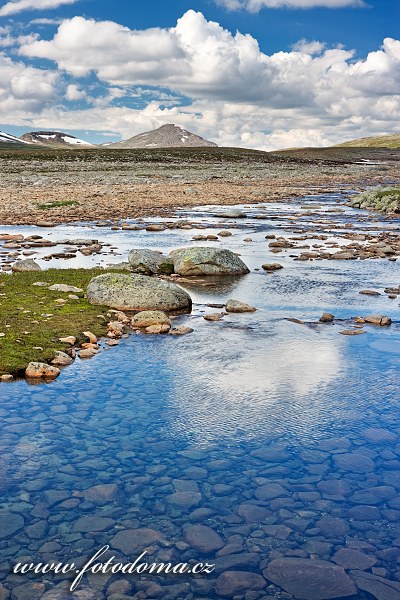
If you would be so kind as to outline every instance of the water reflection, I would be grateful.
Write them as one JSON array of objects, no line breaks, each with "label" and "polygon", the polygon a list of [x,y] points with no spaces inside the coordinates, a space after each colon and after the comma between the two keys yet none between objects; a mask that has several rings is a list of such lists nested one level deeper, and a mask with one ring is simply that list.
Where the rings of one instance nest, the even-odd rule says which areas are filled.
[{"label": "water reflection", "polygon": [[[178,581],[165,576],[85,579],[79,598],[101,600],[118,597],[143,598],[161,597],[170,600],[217,600],[236,597],[257,600],[284,597],[291,584],[273,586],[264,568],[275,559],[305,560],[313,582],[313,560],[326,560],[320,586],[326,598],[333,581],[326,565],[343,564],[343,576],[358,584],[353,600],[399,598],[400,439],[398,426],[399,308],[384,297],[359,296],[359,289],[397,284],[398,265],[384,261],[299,264],[282,255],[283,270],[272,276],[257,271],[226,286],[190,288],[196,306],[192,315],[179,316],[177,323],[193,326],[195,333],[180,338],[133,336],[87,362],[79,360],[50,385],[29,386],[23,381],[1,387],[0,422],[0,525],[0,571],[4,584],[16,599],[69,598],[62,589],[50,589],[61,580],[12,576],[10,566],[19,558],[82,561],[107,542],[124,559],[133,559],[145,538],[152,560],[190,561],[205,557],[217,563],[216,573],[207,578],[182,577]],[[345,321],[350,315],[388,311],[395,322],[390,328],[367,327],[367,335],[347,338],[339,334],[343,324],[327,325],[315,323],[326,309]],[[257,307],[256,313],[229,315],[216,324],[203,320],[209,302],[224,302],[232,295]],[[252,270],[268,257],[261,231],[253,245],[243,248],[242,233],[229,239],[229,247],[240,250]],[[313,324],[301,325],[285,320],[297,316]],[[246,595],[236,583],[246,577]],[[221,573],[234,571],[228,583]],[[125,535],[122,552],[116,540]],[[302,588],[304,597],[311,598],[309,590]],[[200,525],[206,529],[188,529]]]}]

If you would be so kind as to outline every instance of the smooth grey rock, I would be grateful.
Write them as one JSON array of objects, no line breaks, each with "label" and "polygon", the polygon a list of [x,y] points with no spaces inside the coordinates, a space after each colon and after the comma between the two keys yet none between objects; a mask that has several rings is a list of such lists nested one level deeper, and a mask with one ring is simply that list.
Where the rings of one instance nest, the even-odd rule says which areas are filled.
[{"label": "smooth grey rock", "polygon": [[193,548],[198,551],[206,554],[218,550],[224,546],[224,543],[220,535],[210,527],[202,525],[191,525],[185,528],[183,536],[185,541]]},{"label": "smooth grey rock", "polygon": [[392,320],[388,317],[384,315],[369,315],[363,318],[366,323],[382,326],[390,326],[392,322]]},{"label": "smooth grey rock", "polygon": [[65,353],[61,351],[57,351],[56,350],[54,359],[52,361],[52,365],[59,366],[67,366],[73,363],[75,361],[72,357]]},{"label": "smooth grey rock", "polygon": [[0,540],[8,538],[23,528],[24,524],[24,520],[22,516],[18,514],[9,512],[5,512],[1,511],[0,514]]},{"label": "smooth grey rock", "polygon": [[340,565],[347,570],[348,569],[366,570],[370,568],[375,565],[379,561],[374,557],[366,554],[357,550],[349,548],[341,548],[331,559],[336,563]]},{"label": "smooth grey rock", "polygon": [[41,584],[35,586],[33,581],[16,587],[12,590],[12,595],[11,600],[39,600],[43,597],[43,593],[45,586]]},{"label": "smooth grey rock", "polygon": [[131,323],[133,327],[144,328],[154,325],[166,325],[171,326],[171,322],[167,315],[161,311],[141,311],[135,315],[132,319]]},{"label": "smooth grey rock", "polygon": [[192,247],[173,251],[170,256],[174,263],[174,267],[175,273],[185,276],[200,275],[210,276],[243,275],[249,273],[249,269],[241,259],[235,254],[229,250],[216,248],[202,247]]},{"label": "smooth grey rock", "polygon": [[171,259],[153,250],[147,249],[134,249],[130,251],[128,259],[130,267],[133,272],[149,275],[154,274],[171,274],[174,270],[174,266]]},{"label": "smooth grey rock", "polygon": [[16,261],[12,266],[12,271],[17,272],[24,272],[41,271],[41,268],[37,262],[36,262],[32,259],[24,259],[22,260]]},{"label": "smooth grey rock", "polygon": [[182,491],[178,491],[166,497],[167,502],[182,509],[188,509],[196,507],[201,503],[202,497],[199,492]]},{"label": "smooth grey rock", "polygon": [[87,298],[91,304],[104,305],[121,310],[135,310],[139,311],[150,310],[164,310],[169,311],[180,310],[190,311],[192,304],[189,294],[178,286],[172,283],[141,275],[129,275],[111,273],[98,276],[91,280],[87,289]]},{"label": "smooth grey rock", "polygon": [[277,483],[268,483],[261,486],[256,490],[255,495],[258,500],[268,501],[281,496],[287,496],[288,494],[287,490]]},{"label": "smooth grey rock", "polygon": [[250,305],[234,299],[229,299],[226,304],[226,311],[232,313],[239,313],[254,312],[258,309]]},{"label": "smooth grey rock", "polygon": [[334,456],[334,460],[336,468],[356,473],[366,473],[374,471],[375,467],[373,460],[358,450],[353,452],[345,453]]},{"label": "smooth grey rock", "polygon": [[311,600],[327,600],[355,595],[357,591],[355,584],[345,572],[343,568],[326,561],[300,558],[295,558],[288,557],[277,559],[272,561],[262,573],[268,580],[294,595],[296,599]]},{"label": "smooth grey rock", "polygon": [[82,293],[83,291],[82,289],[77,287],[64,284],[55,284],[48,287],[48,290],[61,292],[70,293]]},{"label": "smooth grey rock", "polygon": [[72,531],[82,533],[88,533],[106,531],[110,529],[115,525],[115,521],[112,519],[107,517],[85,516],[81,516],[78,520],[74,525]]},{"label": "smooth grey rock", "polygon": [[255,552],[241,552],[238,554],[231,554],[224,556],[219,557],[214,560],[215,568],[215,572],[219,573],[230,570],[247,568],[252,569],[256,569],[260,561],[260,555]]},{"label": "smooth grey rock", "polygon": [[119,494],[118,486],[115,484],[100,484],[87,489],[84,492],[84,498],[89,501],[96,504],[106,504],[112,502],[116,500]]},{"label": "smooth grey rock", "polygon": [[239,209],[230,209],[215,213],[212,216],[220,218],[246,218],[247,214],[243,211]]},{"label": "smooth grey rock", "polygon": [[377,600],[400,600],[400,583],[386,579],[370,573],[366,573],[362,571],[351,571],[350,575],[354,580],[358,588],[371,594]]},{"label": "smooth grey rock", "polygon": [[217,578],[215,589],[218,595],[232,598],[249,592],[262,590],[266,585],[265,579],[260,575],[256,573],[244,571],[226,571]]},{"label": "smooth grey rock", "polygon": [[138,551],[142,551],[146,547],[158,542],[166,540],[162,534],[154,530],[147,528],[141,528],[137,529],[130,529],[121,531],[118,533],[111,539],[110,543],[112,547],[122,551],[125,555],[133,557]]},{"label": "smooth grey rock", "polygon": [[64,583],[62,585],[48,591],[42,596],[41,595],[41,600],[102,600],[103,596],[104,595],[100,595],[98,591],[90,588],[79,588],[72,593],[71,593]]}]

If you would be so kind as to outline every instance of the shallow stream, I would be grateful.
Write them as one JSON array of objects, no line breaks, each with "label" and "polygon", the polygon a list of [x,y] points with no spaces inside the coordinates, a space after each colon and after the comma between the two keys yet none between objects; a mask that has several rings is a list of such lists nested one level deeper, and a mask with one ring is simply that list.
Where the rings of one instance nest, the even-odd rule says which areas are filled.
[{"label": "shallow stream", "polygon": [[[233,220],[214,217],[210,206],[177,215],[201,223],[206,229],[151,232],[67,226],[41,232],[38,228],[0,227],[0,232],[39,233],[49,239],[93,237],[112,244],[117,254],[51,262],[45,266],[88,266],[100,260],[106,263],[125,261],[129,247],[146,247],[167,250],[188,244],[195,233],[208,234],[235,224],[232,236],[216,243],[240,253],[252,274],[214,287],[188,287],[194,301],[193,314],[176,318],[176,323],[190,325],[195,332],[183,337],[134,335],[89,361],[77,361],[53,383],[33,386],[20,381],[0,387],[0,490],[0,576],[16,600],[70,598],[58,587],[63,577],[14,575],[9,571],[16,562],[81,562],[107,543],[122,560],[133,560],[146,548],[151,561],[191,562],[206,561],[217,564],[212,576],[90,576],[72,597],[90,599],[156,598],[194,600],[241,597],[251,600],[314,598],[309,588],[290,596],[292,570],[284,563],[282,586],[257,578],[272,560],[282,557],[329,561],[343,566],[358,590],[350,598],[388,600],[400,598],[400,437],[399,422],[400,304],[383,294],[384,287],[400,286],[399,263],[386,260],[296,262],[289,256],[293,250],[271,255],[264,235],[285,232],[289,221],[279,219],[283,211],[299,210],[300,203],[316,204],[343,226],[355,211],[332,213],[338,197],[311,197],[288,206],[267,204],[264,209],[275,218],[253,219],[264,207],[245,208],[249,218]],[[206,322],[202,317],[207,312],[216,312],[206,304],[223,302],[232,297],[258,307],[255,313],[226,315],[221,322]],[[366,326],[366,335],[340,336],[348,318],[373,313],[389,315],[393,320],[391,327]],[[285,268],[271,275],[259,269],[264,262],[279,262]],[[316,324],[323,311],[332,313],[344,323]],[[328,590],[322,598],[334,598],[328,570],[320,585]],[[383,292],[379,297],[358,294],[367,287]],[[224,571],[248,573],[242,576],[220,576]],[[214,532],[192,529],[198,524],[211,528]],[[385,226],[394,230],[400,224],[390,221]],[[86,491],[98,485],[107,486],[96,492]],[[287,318],[302,319],[306,324],[294,323]],[[378,225],[367,221],[360,229]]]}]

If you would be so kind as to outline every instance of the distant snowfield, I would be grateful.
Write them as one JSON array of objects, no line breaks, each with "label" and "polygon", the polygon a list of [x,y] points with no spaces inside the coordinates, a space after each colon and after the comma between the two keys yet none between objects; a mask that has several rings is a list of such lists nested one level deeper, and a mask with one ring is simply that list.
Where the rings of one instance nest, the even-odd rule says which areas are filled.
[{"label": "distant snowfield", "polygon": [[88,142],[71,136],[65,135],[66,136],[62,136],[62,138],[66,144],[67,143],[73,145],[79,145],[92,146],[94,145]]}]

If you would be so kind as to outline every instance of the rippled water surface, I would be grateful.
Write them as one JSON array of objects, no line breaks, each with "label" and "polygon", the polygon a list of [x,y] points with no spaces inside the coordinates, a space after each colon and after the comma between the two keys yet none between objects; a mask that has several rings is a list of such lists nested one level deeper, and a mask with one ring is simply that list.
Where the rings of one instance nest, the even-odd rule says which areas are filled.
[{"label": "rippled water surface", "polygon": [[[152,561],[191,562],[206,560],[216,564],[216,572],[207,576],[89,576],[72,598],[122,600],[126,598],[204,599],[244,597],[248,600],[275,598],[329,598],[340,597],[388,600],[400,598],[400,569],[399,304],[385,296],[361,296],[359,290],[400,285],[399,263],[384,260],[295,262],[287,252],[278,257],[270,254],[264,236],[288,224],[248,218],[222,244],[240,253],[253,272],[242,279],[209,287],[190,287],[195,306],[192,315],[178,317],[176,323],[190,325],[195,333],[183,337],[134,335],[89,361],[78,361],[51,384],[31,386],[24,381],[1,386],[0,488],[2,492],[0,515],[0,549],[2,582],[17,600],[69,598],[61,589],[62,576],[14,576],[9,569],[17,562],[83,561],[105,544],[111,544],[110,553],[127,562],[146,549]],[[194,232],[177,230],[159,233],[93,230],[70,226],[46,232],[46,237],[94,237],[114,243],[117,254],[106,262],[125,260],[128,247],[172,248],[187,244]],[[222,303],[233,297],[258,307],[255,313],[229,315],[215,323],[203,320],[208,303]],[[392,327],[367,326],[365,336],[340,336],[352,316],[383,313],[393,318]],[[333,586],[332,574],[323,562],[317,596],[311,590],[317,559],[340,565],[340,582]],[[292,587],[298,579],[299,559],[312,571],[300,593]],[[200,208],[187,216],[213,226],[210,209]],[[280,262],[285,268],[272,275],[256,270],[264,262]],[[268,564],[283,557],[281,579],[268,572]],[[335,324],[317,323],[324,311],[336,314]],[[316,198],[329,208],[332,199]],[[293,323],[290,318],[302,319],[306,324]],[[336,215],[344,224],[349,215]]]}]

